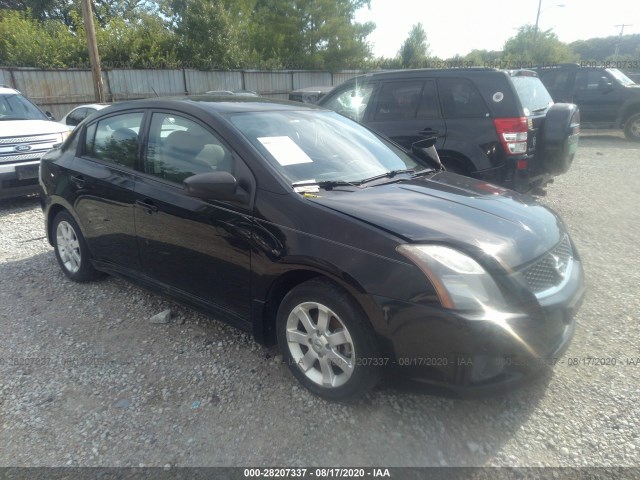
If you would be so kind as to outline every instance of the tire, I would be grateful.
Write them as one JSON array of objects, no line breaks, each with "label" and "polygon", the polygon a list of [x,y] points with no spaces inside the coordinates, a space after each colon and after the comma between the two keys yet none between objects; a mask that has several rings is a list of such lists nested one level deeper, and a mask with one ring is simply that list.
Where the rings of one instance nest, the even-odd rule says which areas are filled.
[{"label": "tire", "polygon": [[568,171],[573,161],[578,143],[580,123],[580,115],[577,105],[565,103],[559,103],[553,105],[548,111],[545,118],[537,156],[540,158],[545,172],[555,175],[559,175]]},{"label": "tire", "polygon": [[344,400],[361,396],[373,387],[380,379],[380,366],[374,364],[380,359],[373,329],[359,306],[349,294],[326,279],[313,279],[294,288],[283,298],[278,311],[276,325],[278,342],[283,358],[298,381],[314,394],[329,400]]},{"label": "tire", "polygon": [[625,135],[627,139],[636,142],[640,142],[640,113],[636,113],[629,118],[625,123]]},{"label": "tire", "polygon": [[55,216],[52,227],[53,237],[53,244],[56,258],[62,270],[67,277],[76,282],[85,282],[97,279],[105,275],[95,269],[91,264],[89,251],[81,231],[72,216],[66,211],[62,211]]}]

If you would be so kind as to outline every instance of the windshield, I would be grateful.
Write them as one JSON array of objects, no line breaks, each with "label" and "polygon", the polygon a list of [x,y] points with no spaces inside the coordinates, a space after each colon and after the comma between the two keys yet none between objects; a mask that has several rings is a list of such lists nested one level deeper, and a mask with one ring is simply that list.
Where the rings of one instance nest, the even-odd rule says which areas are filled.
[{"label": "windshield", "polygon": [[618,82],[624,86],[633,85],[636,83],[628,77],[623,73],[617,69],[606,69],[606,71],[614,77]]},{"label": "windshield", "polygon": [[524,76],[514,76],[512,80],[519,97],[521,103],[525,110],[524,114],[528,116],[535,112],[543,112],[554,103],[552,98],[543,84],[538,77]]},{"label": "windshield", "polygon": [[402,150],[390,143],[385,141],[360,125],[334,112],[306,111],[277,111],[273,112],[255,112],[235,114],[229,119],[244,135],[290,183],[338,181],[356,183],[391,171],[408,169],[417,170],[425,168]]},{"label": "windshield", "polygon": [[0,96],[0,121],[7,120],[47,120],[47,117],[33,104],[23,96],[19,94],[4,94]]}]

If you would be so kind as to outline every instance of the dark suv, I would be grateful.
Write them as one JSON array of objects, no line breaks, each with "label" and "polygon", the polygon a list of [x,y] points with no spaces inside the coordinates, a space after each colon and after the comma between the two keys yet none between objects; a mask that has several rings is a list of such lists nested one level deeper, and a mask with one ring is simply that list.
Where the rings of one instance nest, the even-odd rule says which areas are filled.
[{"label": "dark suv", "polygon": [[572,64],[567,64],[556,67],[537,70],[538,74],[554,100],[558,102],[572,102],[579,106],[582,117],[582,128],[608,128],[623,129],[627,138],[631,140],[640,142],[640,86],[619,70],[614,68],[602,68]]},{"label": "dark suv", "polygon": [[522,192],[539,190],[552,180],[553,176],[566,172],[570,166],[577,147],[580,117],[576,105],[555,104],[535,72],[527,70],[509,71],[487,68],[465,69],[432,69],[404,70],[369,74],[349,80],[320,100],[319,105],[332,109],[356,120],[388,137],[409,150],[415,142],[428,137],[436,137],[436,147],[447,170],[481,179]]}]

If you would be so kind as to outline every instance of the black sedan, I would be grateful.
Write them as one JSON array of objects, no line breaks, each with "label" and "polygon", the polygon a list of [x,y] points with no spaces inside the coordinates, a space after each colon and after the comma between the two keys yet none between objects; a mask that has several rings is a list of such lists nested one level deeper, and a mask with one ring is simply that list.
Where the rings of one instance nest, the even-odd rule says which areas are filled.
[{"label": "black sedan", "polygon": [[299,381],[315,394],[334,400],[363,394],[385,374],[399,375],[465,392],[512,385],[550,364],[567,347],[574,329],[573,315],[584,293],[582,263],[560,217],[527,197],[483,182],[443,171],[428,139],[415,145],[411,153],[336,113],[301,104],[246,97],[137,100],[109,107],[81,124],[61,147],[48,153],[41,161],[40,180],[47,235],[63,272],[73,281],[91,281],[106,273],[121,276],[207,311],[252,334],[261,344],[279,344],[285,362]]}]

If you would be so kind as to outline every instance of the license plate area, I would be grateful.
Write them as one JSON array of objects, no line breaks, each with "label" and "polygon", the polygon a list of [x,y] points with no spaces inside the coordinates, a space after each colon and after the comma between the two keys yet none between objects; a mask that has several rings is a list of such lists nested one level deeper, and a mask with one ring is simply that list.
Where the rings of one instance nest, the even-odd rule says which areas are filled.
[{"label": "license plate area", "polygon": [[33,179],[38,177],[39,169],[39,164],[34,165],[16,166],[15,171],[16,169],[16,175],[19,180]]}]

